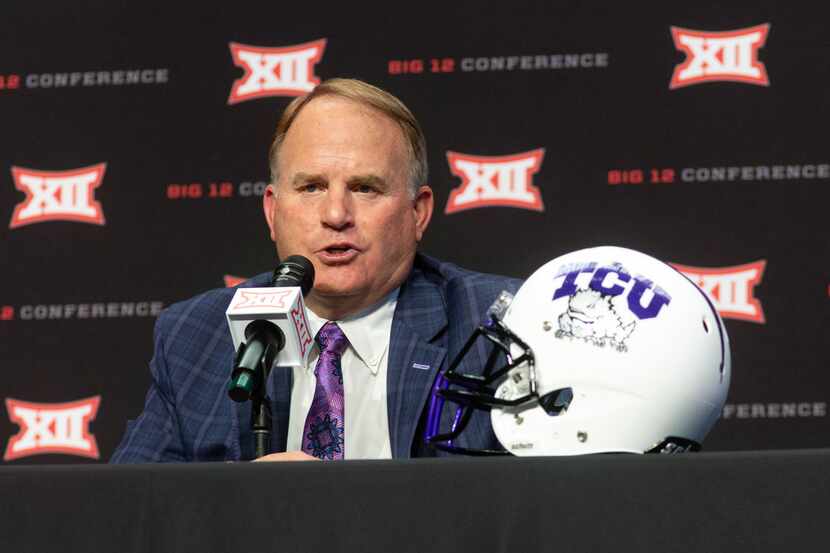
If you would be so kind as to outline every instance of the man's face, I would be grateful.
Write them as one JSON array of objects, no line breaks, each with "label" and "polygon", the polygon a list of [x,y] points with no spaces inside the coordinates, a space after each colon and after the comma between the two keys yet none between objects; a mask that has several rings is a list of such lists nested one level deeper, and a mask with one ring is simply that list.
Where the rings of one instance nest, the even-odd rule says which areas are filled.
[{"label": "man's face", "polygon": [[316,272],[314,288],[306,299],[309,307],[321,316],[331,319],[340,318],[373,304],[403,282],[410,271],[416,248],[431,218],[433,200],[431,190],[423,185],[413,199],[407,188],[409,156],[400,127],[391,119],[369,107],[335,96],[321,96],[308,103],[296,117],[281,146],[278,162],[278,181],[267,188],[264,199],[265,216],[280,257],[303,255],[313,263]]}]

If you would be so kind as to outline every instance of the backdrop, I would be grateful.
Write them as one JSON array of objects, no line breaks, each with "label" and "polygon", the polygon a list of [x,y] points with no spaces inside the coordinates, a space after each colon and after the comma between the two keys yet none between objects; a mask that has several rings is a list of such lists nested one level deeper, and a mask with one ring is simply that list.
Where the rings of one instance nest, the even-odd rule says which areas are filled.
[{"label": "backdrop", "polygon": [[215,12],[169,6],[163,9],[6,6],[0,48],[0,257],[3,261],[0,324],[5,412],[0,418],[5,463],[103,462],[110,456],[128,420],[140,412],[148,383],[154,319],[165,305],[273,268],[277,261],[261,212],[261,195],[268,178],[266,153],[278,115],[291,99],[331,76],[358,77],[393,92],[412,108],[426,132],[436,212],[422,251],[475,270],[525,277],[547,260],[582,247],[610,244],[635,248],[677,265],[711,294],[725,320],[733,345],[733,385],[722,418],[705,445],[710,450],[828,447],[827,386],[830,277],[827,216],[830,180],[827,14],[760,3],[697,2],[676,7],[587,8],[576,3],[503,4],[463,3],[367,8],[276,3],[251,8],[234,5]]}]

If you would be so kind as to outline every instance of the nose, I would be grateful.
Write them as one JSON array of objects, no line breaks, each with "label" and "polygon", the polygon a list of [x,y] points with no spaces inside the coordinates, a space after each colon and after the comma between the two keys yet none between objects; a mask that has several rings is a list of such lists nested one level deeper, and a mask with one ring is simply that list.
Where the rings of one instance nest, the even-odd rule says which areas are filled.
[{"label": "nose", "polygon": [[336,230],[343,230],[353,225],[354,221],[353,216],[353,208],[350,196],[345,187],[331,185],[326,192],[324,200],[321,206],[321,221],[324,226]]}]

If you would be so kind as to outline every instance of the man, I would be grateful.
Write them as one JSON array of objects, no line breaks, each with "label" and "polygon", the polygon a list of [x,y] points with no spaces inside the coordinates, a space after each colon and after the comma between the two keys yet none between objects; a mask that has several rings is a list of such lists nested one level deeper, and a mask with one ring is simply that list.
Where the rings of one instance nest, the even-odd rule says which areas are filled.
[{"label": "man", "polygon": [[[420,438],[429,392],[439,370],[455,356],[501,289],[516,291],[519,281],[469,272],[415,253],[432,216],[433,194],[427,183],[425,139],[414,116],[395,96],[357,80],[335,79],[322,83],[311,94],[294,100],[282,114],[270,152],[272,180],[263,197],[264,214],[279,256],[303,255],[313,262],[316,275],[313,289],[306,298],[311,328],[317,342],[306,367],[274,367],[266,386],[273,414],[273,453],[262,460],[384,458],[434,454]],[[152,381],[143,413],[131,423],[111,462],[247,460],[254,456],[249,403],[237,404],[228,399],[226,389],[234,354],[224,315],[234,290],[215,290],[167,308],[158,319],[155,334],[155,353],[151,365]],[[477,413],[461,446],[494,447],[496,443],[487,417]],[[462,367],[470,373],[481,369],[487,352],[482,348]],[[268,274],[261,274],[241,286],[267,286]]]}]

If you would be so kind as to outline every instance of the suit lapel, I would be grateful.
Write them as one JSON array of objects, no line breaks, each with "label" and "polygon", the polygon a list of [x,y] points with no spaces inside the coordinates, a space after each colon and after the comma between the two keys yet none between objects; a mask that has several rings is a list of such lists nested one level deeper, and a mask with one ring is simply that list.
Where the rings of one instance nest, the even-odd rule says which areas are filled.
[{"label": "suit lapel", "polygon": [[447,326],[446,303],[439,286],[426,279],[417,267],[402,288],[398,300],[392,326],[387,374],[387,404],[389,423],[390,442],[393,458],[407,458],[411,456],[411,450],[419,418],[426,404],[432,384],[446,356],[446,348],[436,342]]},{"label": "suit lapel", "polygon": [[[481,303],[482,299],[471,286],[465,286],[460,280],[448,280],[442,276],[437,276],[438,285],[426,276],[442,272],[432,259],[418,256],[412,276],[402,289],[396,311],[390,347],[389,380],[389,415],[392,452],[395,457],[410,457],[416,430],[427,403],[437,372],[458,354],[460,349],[480,322],[489,304]],[[497,448],[498,444],[491,428],[489,411],[474,410],[466,428],[455,442],[458,446],[477,448]],[[480,374],[493,347],[480,338],[462,361],[458,371],[467,374]],[[443,414],[443,428],[449,429],[456,410],[447,407]]]}]

